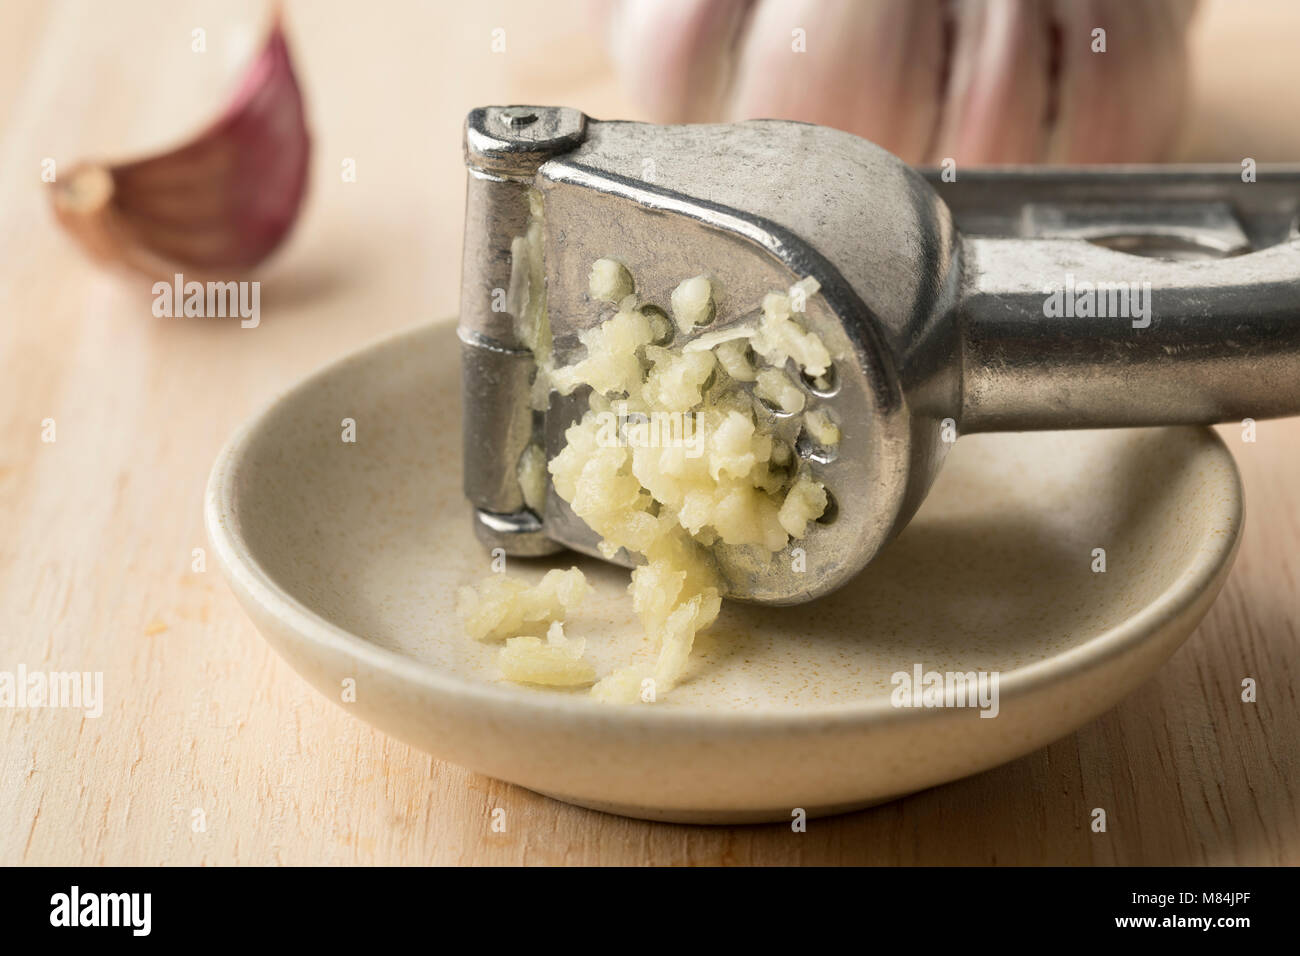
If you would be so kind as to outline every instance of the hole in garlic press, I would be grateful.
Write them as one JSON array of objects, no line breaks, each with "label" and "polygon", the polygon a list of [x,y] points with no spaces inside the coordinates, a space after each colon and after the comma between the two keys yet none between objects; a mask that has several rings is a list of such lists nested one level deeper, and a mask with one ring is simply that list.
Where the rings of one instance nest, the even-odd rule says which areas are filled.
[{"label": "hole in garlic press", "polygon": [[640,310],[650,322],[655,337],[652,344],[662,347],[668,346],[674,339],[676,329],[675,325],[664,310],[657,306],[648,304],[640,306]]},{"label": "hole in garlic press", "polygon": [[806,388],[815,395],[822,398],[833,397],[840,390],[836,371],[834,365],[829,365],[820,376],[813,376],[804,371],[800,370],[800,376]]},{"label": "hole in garlic press", "polygon": [[838,456],[838,447],[825,445],[818,441],[808,432],[807,428],[801,428],[796,440],[795,447],[800,458],[821,464],[828,464],[834,461]]},{"label": "hole in garlic press", "polygon": [[783,488],[787,486],[795,477],[797,458],[790,444],[777,438],[773,443],[769,466],[773,474],[779,477]]},{"label": "hole in garlic press", "polygon": [[1087,242],[1093,245],[1136,256],[1176,261],[1222,259],[1252,251],[1248,248],[1226,248],[1214,238],[1183,234],[1152,234],[1118,233],[1111,235],[1089,236]]},{"label": "hole in garlic press", "polygon": [[778,419],[785,419],[793,417],[798,412],[787,411],[768,399],[760,396],[754,396],[757,402],[761,406],[774,417]]},{"label": "hole in garlic press", "polygon": [[821,516],[816,519],[816,523],[823,525],[830,525],[834,523],[838,517],[839,509],[837,500],[829,489],[824,489],[827,501]]}]

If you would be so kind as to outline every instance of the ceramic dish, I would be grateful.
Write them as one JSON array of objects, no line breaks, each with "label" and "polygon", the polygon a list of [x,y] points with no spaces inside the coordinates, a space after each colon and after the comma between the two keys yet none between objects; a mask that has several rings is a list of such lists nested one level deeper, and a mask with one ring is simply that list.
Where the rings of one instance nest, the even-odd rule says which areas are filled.
[{"label": "ceramic dish", "polygon": [[[780,609],[730,604],[697,645],[687,681],[656,704],[603,706],[583,694],[513,685],[500,680],[493,647],[466,638],[454,614],[456,588],[489,574],[489,557],[474,539],[462,494],[458,351],[453,324],[440,322],[385,339],[315,374],[273,403],[234,436],[215,463],[205,502],[208,534],[234,592],[267,640],[322,693],[363,720],[444,759],[581,805],[644,818],[693,822],[788,820],[797,807],[813,815],[862,807],[993,767],[1061,737],[1115,705],[1172,654],[1205,613],[1227,575],[1242,526],[1241,485],[1231,456],[1211,430],[1193,427],[963,437],[922,509],[905,532],[847,588],[810,605]],[[585,637],[599,674],[648,654],[629,604],[626,570],[562,554],[546,561],[511,561],[509,571],[535,581],[550,566],[582,565],[596,592],[567,628]],[[983,719],[978,708],[894,706],[895,674],[923,672],[998,674],[997,717]],[[355,421],[355,442],[343,441],[343,419]],[[355,702],[343,701],[347,680],[355,680]]]}]

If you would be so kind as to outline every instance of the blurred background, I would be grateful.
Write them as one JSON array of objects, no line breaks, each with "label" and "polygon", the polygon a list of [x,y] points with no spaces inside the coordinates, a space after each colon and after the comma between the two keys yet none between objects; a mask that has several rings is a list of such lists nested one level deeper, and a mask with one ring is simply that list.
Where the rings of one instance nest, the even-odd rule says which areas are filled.
[{"label": "blurred background", "polygon": [[[1172,160],[1270,163],[1300,160],[1300,4],[1290,0],[879,1],[635,2],[288,0],[283,18],[313,140],[307,198],[288,242],[250,277],[262,281],[260,326],[248,330],[227,319],[155,319],[150,279],[97,266],[54,221],[43,164],[143,156],[182,142],[220,113],[266,36],[272,5],[263,0],[5,0],[0,7],[0,644],[9,661],[67,660],[104,673],[117,701],[97,723],[72,714],[5,714],[0,729],[0,862],[438,862],[516,860],[520,847],[479,840],[479,814],[496,800],[549,821],[531,860],[591,862],[602,850],[589,839],[592,816],[438,763],[355,722],[307,689],[260,641],[215,572],[191,573],[193,549],[204,546],[201,497],[213,456],[240,421],[307,372],[390,330],[453,315],[457,307],[464,186],[460,127],[470,107],[515,102],[571,105],[603,119],[793,116],[852,129],[915,161]],[[657,862],[802,860],[1122,862],[1283,861],[1274,814],[1254,803],[1286,768],[1252,746],[1234,718],[1202,709],[1168,718],[1194,735],[1172,743],[1158,730],[1179,688],[1197,682],[1205,659],[1186,652],[1167,669],[1155,694],[1061,744],[989,774],[831,825],[793,852],[775,834],[729,837],[606,819],[606,847],[636,846],[641,858]],[[1254,519],[1231,582],[1203,627],[1197,652],[1232,674],[1256,665],[1270,635],[1295,634],[1294,534],[1294,427],[1267,423],[1241,460]],[[1211,769],[1165,832],[1147,821],[1138,841],[1101,845],[1081,831],[1046,850],[1022,832],[1047,801],[1128,765],[1112,748],[1171,757],[1176,770],[1133,789],[1157,820],[1203,765]],[[209,836],[190,833],[184,807],[211,806]],[[1090,51],[1094,27],[1107,29],[1105,54]],[[44,420],[57,420],[57,444],[39,440]]]},{"label": "blurred background", "polygon": [[[597,117],[673,120],[778,116],[828,123],[868,137],[914,162],[1065,161],[1282,161],[1300,159],[1300,86],[1294,50],[1300,35],[1300,5],[1284,0],[1100,0],[947,2],[943,0],[581,0],[543,5],[515,0],[474,2],[290,2],[284,4],[287,35],[314,136],[310,190],[294,235],[264,276],[269,314],[312,298],[312,340],[323,341],[334,315],[349,315],[344,340],[456,309],[456,256],[463,191],[459,128],[466,110],[477,105],[524,100],[575,106]],[[37,175],[42,159],[134,158],[180,142],[218,113],[265,35],[272,5],[266,0],[116,0],[8,0],[0,10],[0,142],[4,145],[2,285],[29,264],[67,253],[65,238],[53,231]],[[1105,54],[1091,52],[1094,24],[1107,29]],[[296,357],[308,365],[331,351],[307,345]],[[355,160],[356,182],[340,181],[342,160]],[[205,30],[206,52],[192,51],[193,30]]]},{"label": "blurred background", "polygon": [[[1287,0],[1103,0],[946,2],[942,0],[586,0],[542,5],[524,2],[285,2],[285,27],[314,138],[310,189],[297,230],[263,278],[269,315],[312,297],[314,341],[338,312],[359,335],[456,309],[456,256],[463,191],[459,129],[472,106],[522,100],[575,106],[597,117],[671,120],[781,116],[831,124],[871,138],[912,162],[1069,161],[1282,161],[1300,159],[1300,85],[1294,53],[1300,34],[1300,6]],[[0,11],[0,140],[4,145],[5,286],[22,264],[66,253],[65,238],[52,230],[36,171],[42,159],[135,158],[180,142],[218,113],[263,40],[272,7],[266,0],[116,0],[8,0]],[[1091,53],[1093,23],[1107,29],[1105,54]],[[356,182],[340,181],[342,160],[355,160]],[[194,29],[205,30],[206,52],[191,49]],[[310,346],[298,356],[307,364],[322,356]]]}]

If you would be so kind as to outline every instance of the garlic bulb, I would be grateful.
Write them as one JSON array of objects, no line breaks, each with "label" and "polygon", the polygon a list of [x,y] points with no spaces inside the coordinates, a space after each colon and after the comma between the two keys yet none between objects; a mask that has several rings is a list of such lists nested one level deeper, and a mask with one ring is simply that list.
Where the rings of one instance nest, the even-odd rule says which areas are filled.
[{"label": "garlic bulb", "polygon": [[188,143],[161,155],[119,164],[82,163],[58,179],[51,198],[58,219],[96,259],[124,265],[152,277],[179,270],[198,275],[244,271],[260,263],[283,241],[296,219],[305,192],[310,146],[302,99],[278,18],[262,51],[249,68],[231,103],[219,118]]},{"label": "garlic bulb", "polygon": [[1187,85],[1186,30],[1196,5],[1192,0],[674,0],[603,0],[604,26],[611,57],[626,85],[654,120],[662,122],[732,121],[753,118],[793,119],[835,127],[865,137],[915,164],[953,159],[960,165],[1037,162],[1140,162],[1160,159],[1175,141]]}]

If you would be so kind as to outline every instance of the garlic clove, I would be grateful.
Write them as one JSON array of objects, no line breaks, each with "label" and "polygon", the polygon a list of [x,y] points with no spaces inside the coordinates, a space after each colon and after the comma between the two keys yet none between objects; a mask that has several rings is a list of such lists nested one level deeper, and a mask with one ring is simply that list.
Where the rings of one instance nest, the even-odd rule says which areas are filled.
[{"label": "garlic clove", "polygon": [[1012,163],[1041,158],[1046,150],[1054,83],[1049,39],[1053,25],[1050,4],[1017,4],[974,2],[955,6],[948,81],[942,95],[941,121],[928,158],[935,163],[951,157],[957,162]]},{"label": "garlic clove", "polygon": [[277,17],[263,50],[251,65],[225,113],[190,142],[164,154],[122,164],[80,164],[57,181],[51,196],[57,218],[95,258],[154,276],[179,268],[198,274],[245,270],[259,264],[280,245],[296,220],[306,188],[310,143],[300,88],[294,74],[284,35]]}]

